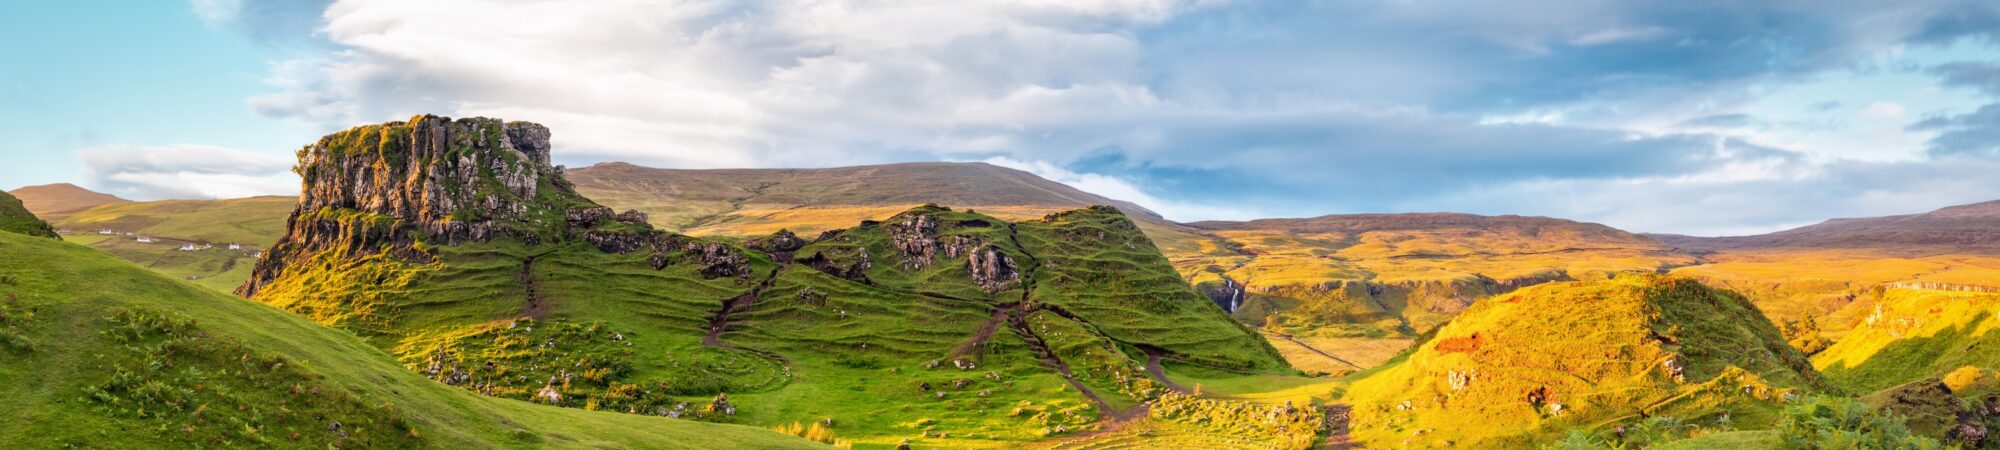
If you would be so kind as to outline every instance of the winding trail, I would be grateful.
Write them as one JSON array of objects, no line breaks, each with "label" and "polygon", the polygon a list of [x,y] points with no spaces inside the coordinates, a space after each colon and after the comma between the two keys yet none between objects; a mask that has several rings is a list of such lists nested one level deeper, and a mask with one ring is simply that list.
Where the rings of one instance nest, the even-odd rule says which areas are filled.
[{"label": "winding trail", "polygon": [[1167,376],[1161,363],[1168,352],[1164,349],[1149,345],[1141,345],[1137,347],[1148,355],[1146,371],[1154,378],[1170,389],[1182,393],[1191,393],[1191,390],[1173,381]]}]

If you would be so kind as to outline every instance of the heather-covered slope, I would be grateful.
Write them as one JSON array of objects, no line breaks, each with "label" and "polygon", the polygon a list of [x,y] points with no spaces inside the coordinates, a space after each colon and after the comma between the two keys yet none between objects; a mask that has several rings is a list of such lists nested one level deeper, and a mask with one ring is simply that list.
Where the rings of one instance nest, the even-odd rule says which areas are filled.
[{"label": "heather-covered slope", "polygon": [[19,200],[3,192],[0,192],[0,232],[9,232],[41,237],[61,239],[52,226],[24,208]]},{"label": "heather-covered slope", "polygon": [[9,423],[0,429],[0,441],[12,448],[815,448],[815,444],[762,429],[551,407],[476,395],[437,384],[397,366],[392,357],[346,333],[317,325],[292,314],[163,277],[84,246],[0,232],[0,361],[0,411]]},{"label": "heather-covered slope", "polygon": [[1234,373],[1281,373],[1289,370],[1271,349],[1182,282],[1135,224],[1113,208],[1095,208],[1019,223],[928,205],[808,239],[785,232],[739,244],[652,230],[642,212],[614,213],[577,194],[544,156],[546,132],[533,124],[425,117],[334,134],[300,153],[306,191],[284,238],[269,251],[242,293],[317,320],[354,331],[431,379],[490,395],[583,408],[769,426],[831,421],[833,435],[863,443],[892,444],[910,437],[925,445],[964,446],[1028,440],[1089,429],[1101,418],[1122,417],[1168,388],[1145,369],[1164,361]]},{"label": "heather-covered slope", "polygon": [[1653,416],[1672,416],[1691,423],[1728,414],[1740,428],[1757,428],[1771,422],[1773,410],[1795,390],[1823,384],[1803,353],[1787,345],[1783,336],[1743,298],[1685,279],[1636,274],[1603,281],[1554,283],[1532,287],[1474,304],[1402,360],[1355,382],[1345,398],[1354,405],[1353,434],[1366,445],[1432,447],[1450,445],[1478,447],[1517,446],[1552,440],[1568,429],[1599,430]]}]

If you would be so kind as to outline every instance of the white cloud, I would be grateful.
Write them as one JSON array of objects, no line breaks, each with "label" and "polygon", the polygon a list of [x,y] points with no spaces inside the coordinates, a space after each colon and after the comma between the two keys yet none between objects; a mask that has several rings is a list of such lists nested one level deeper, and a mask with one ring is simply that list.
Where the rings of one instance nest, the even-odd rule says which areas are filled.
[{"label": "white cloud", "polygon": [[1875,102],[1868,105],[1861,110],[1860,114],[1865,117],[1877,119],[1893,119],[1904,118],[1907,109],[1902,105],[1891,102]]},{"label": "white cloud", "polygon": [[142,200],[235,198],[262,195],[292,195],[298,192],[299,180],[290,170],[291,157],[203,145],[138,146],[115,145],[83,148],[75,152],[85,167],[90,185],[123,197]]},{"label": "white cloud", "polygon": [[1246,220],[1270,216],[1239,208],[1204,204],[1195,204],[1163,200],[1147,193],[1132,182],[1119,178],[1098,174],[1074,172],[1043,161],[1022,161],[1001,157],[994,157],[981,161],[990,164],[1020,170],[1088,192],[1109,198],[1131,202],[1152,210],[1171,220],[1183,221],[1206,220]]}]

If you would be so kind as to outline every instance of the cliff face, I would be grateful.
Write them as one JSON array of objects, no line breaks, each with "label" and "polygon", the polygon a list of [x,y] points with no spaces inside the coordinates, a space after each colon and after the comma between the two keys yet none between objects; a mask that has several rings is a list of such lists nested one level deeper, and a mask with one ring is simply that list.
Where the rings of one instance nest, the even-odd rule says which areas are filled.
[{"label": "cliff face", "polygon": [[343,252],[347,255],[388,253],[404,259],[422,261],[430,259],[426,246],[481,242],[504,237],[532,244],[571,239],[585,232],[629,226],[628,234],[645,234],[644,215],[633,213],[616,215],[577,194],[561,176],[562,169],[549,165],[550,131],[542,125],[485,118],[453,119],[425,114],[407,121],[363,126],[332,134],[298,151],[299,163],[294,169],[304,181],[298,205],[288,222],[285,235],[260,258],[249,281],[236,292],[251,297],[281,275],[289,264],[325,252]]}]

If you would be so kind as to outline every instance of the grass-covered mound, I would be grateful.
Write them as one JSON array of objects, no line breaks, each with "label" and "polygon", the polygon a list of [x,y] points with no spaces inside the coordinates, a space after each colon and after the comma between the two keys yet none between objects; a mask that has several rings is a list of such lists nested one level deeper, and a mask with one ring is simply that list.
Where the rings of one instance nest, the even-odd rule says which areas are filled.
[{"label": "grass-covered mound", "polygon": [[1992,390],[1984,380],[2000,367],[2000,319],[2000,294],[1916,289],[1888,289],[1848,333],[1833,345],[1813,357],[1813,362],[1833,384],[1854,393],[1868,393],[1927,378],[1961,379],[1959,389]]},{"label": "grass-covered mound", "polygon": [[24,234],[32,236],[61,239],[55,229],[27,210],[22,204],[20,200],[4,192],[0,192],[0,231]]},{"label": "grass-covered mound", "polygon": [[1355,382],[1345,398],[1354,405],[1354,436],[1371,445],[1428,447],[1441,445],[1520,446],[1555,438],[1568,429],[1596,430],[1633,422],[1647,416],[1672,416],[1687,421],[1713,421],[1725,415],[1738,425],[1768,424],[1777,405],[1797,390],[1822,383],[1803,354],[1787,345],[1782,335],[1743,298],[1686,279],[1654,276],[1629,276],[1605,281],[1550,284],[1529,288],[1474,305],[1402,360]]},{"label": "grass-covered mound", "polygon": [[0,232],[0,362],[0,411],[9,423],[0,429],[0,440],[12,448],[172,448],[273,447],[280,448],[581,447],[604,448],[811,448],[814,444],[756,428],[547,407],[480,396],[437,384],[398,366],[391,357],[353,337],[284,312],[163,277],[87,247]]}]

